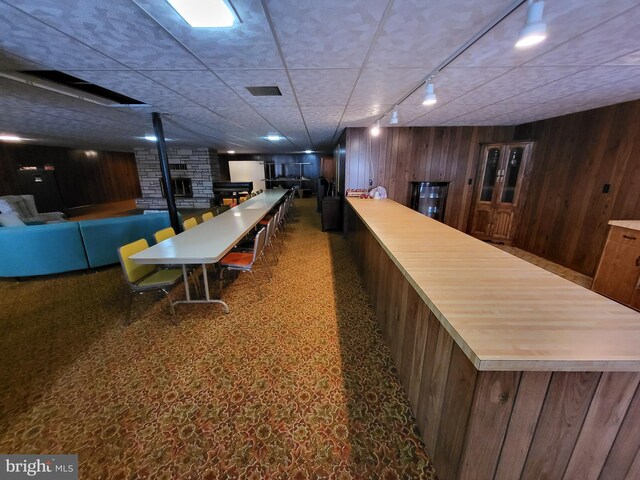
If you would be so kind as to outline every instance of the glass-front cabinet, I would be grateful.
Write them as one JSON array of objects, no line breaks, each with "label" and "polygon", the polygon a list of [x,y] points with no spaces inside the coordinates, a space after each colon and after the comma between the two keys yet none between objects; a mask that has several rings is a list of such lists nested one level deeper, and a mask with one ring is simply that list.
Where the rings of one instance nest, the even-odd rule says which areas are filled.
[{"label": "glass-front cabinet", "polygon": [[533,143],[486,144],[482,150],[482,156],[478,166],[478,172],[470,225],[470,234],[485,240],[491,240],[503,243],[510,243],[513,237],[516,217],[524,190],[526,170]]}]

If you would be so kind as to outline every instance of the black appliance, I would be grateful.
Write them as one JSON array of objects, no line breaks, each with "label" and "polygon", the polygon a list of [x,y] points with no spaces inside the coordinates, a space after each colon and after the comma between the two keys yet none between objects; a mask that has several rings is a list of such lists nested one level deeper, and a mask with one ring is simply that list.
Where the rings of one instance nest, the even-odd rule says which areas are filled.
[{"label": "black appliance", "polygon": [[429,217],[437,220],[443,222],[445,213],[446,202],[449,182],[430,182],[411,182],[411,208]]}]

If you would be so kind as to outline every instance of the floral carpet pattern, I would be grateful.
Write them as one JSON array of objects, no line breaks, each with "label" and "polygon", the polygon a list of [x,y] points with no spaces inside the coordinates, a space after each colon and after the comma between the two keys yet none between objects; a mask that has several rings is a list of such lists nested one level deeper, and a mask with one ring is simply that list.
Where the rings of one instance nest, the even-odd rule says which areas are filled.
[{"label": "floral carpet pattern", "polygon": [[[300,199],[270,283],[263,267],[254,276],[241,275],[223,290],[232,313],[225,315],[219,305],[178,305],[175,326],[163,298],[149,294],[134,298],[131,325],[123,326],[129,310],[129,295],[118,266],[93,273],[77,273],[21,282],[0,282],[0,453],[78,453],[80,479],[393,479],[436,478],[432,464],[426,453],[388,351],[376,328],[374,317],[346,244],[340,233],[321,233],[313,199]],[[172,293],[176,298],[184,295],[180,285]],[[262,298],[254,282],[261,283]]]}]

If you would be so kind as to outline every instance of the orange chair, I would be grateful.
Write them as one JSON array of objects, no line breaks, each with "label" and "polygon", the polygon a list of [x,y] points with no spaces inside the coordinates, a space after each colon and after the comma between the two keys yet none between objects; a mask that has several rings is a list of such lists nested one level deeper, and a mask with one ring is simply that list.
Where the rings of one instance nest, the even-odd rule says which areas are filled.
[{"label": "orange chair", "polygon": [[[220,291],[222,291],[225,270],[233,271],[246,272],[253,274],[253,267],[259,259],[264,259],[264,251],[266,236],[266,229],[262,227],[255,236],[253,251],[249,253],[247,252],[231,252],[225,255],[219,262],[220,270]],[[262,294],[259,284],[255,281],[260,297]],[[265,261],[269,276],[271,276],[270,268],[267,261]]]}]

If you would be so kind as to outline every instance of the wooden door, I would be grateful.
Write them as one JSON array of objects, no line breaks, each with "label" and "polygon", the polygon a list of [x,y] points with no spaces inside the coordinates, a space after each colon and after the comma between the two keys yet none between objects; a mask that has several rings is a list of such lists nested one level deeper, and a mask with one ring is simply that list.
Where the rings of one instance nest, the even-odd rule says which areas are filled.
[{"label": "wooden door", "polygon": [[510,243],[514,235],[514,229],[516,217],[524,190],[524,181],[526,168],[532,144],[523,144],[487,145],[483,150],[482,162],[479,166],[479,172],[474,205],[472,209],[473,215],[470,233],[482,239],[499,241],[503,243]]}]

